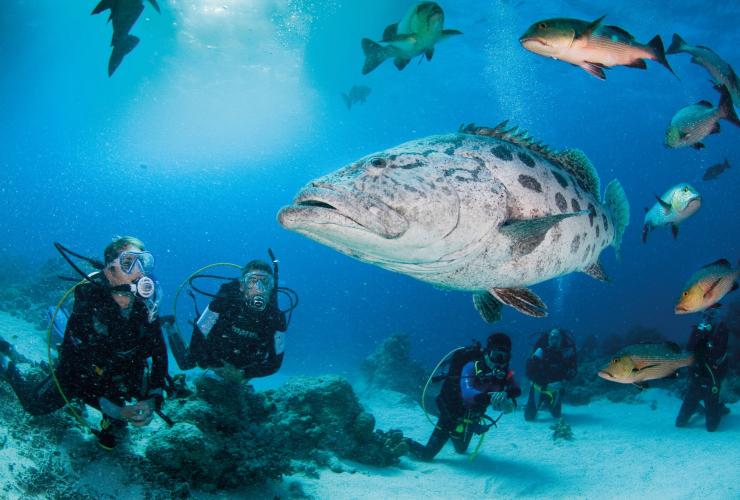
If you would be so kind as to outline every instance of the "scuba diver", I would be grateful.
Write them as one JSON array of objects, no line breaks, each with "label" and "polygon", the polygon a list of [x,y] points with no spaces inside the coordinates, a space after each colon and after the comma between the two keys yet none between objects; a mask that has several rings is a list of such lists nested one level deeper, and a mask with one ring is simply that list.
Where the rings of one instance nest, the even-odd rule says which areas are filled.
[{"label": "scuba diver", "polygon": [[[273,267],[261,260],[253,260],[245,265],[238,279],[230,279],[220,287],[215,296],[196,290],[214,298],[202,313],[195,316],[200,317],[194,324],[190,342],[187,347],[174,326],[174,317],[168,318],[166,328],[171,350],[181,370],[187,370],[195,367],[208,368],[222,367],[227,363],[242,371],[246,378],[264,377],[276,373],[282,365],[284,356],[285,336],[290,316],[285,317],[297,306],[297,297],[292,290],[277,286],[277,262],[273,257]],[[280,311],[278,303],[278,291],[288,293],[292,306],[286,311]]]},{"label": "scuba diver", "polygon": [[433,432],[426,445],[407,438],[410,453],[417,458],[426,461],[431,461],[450,438],[456,451],[461,454],[465,453],[474,434],[484,435],[497,421],[485,415],[489,403],[494,410],[509,414],[516,407],[516,399],[522,393],[509,368],[511,353],[511,340],[505,333],[494,333],[488,337],[485,349],[481,349],[480,343],[476,342],[472,347],[457,349],[451,359],[448,373],[440,378],[444,380],[440,393],[436,399],[439,416]]},{"label": "scuba diver", "polygon": [[[10,343],[0,339],[0,374],[12,387],[25,411],[35,416],[51,413],[76,398],[102,412],[101,430],[93,430],[102,448],[111,449],[127,434],[127,423],[139,427],[148,425],[161,408],[168,369],[167,351],[157,314],[159,294],[153,277],[154,257],[137,238],[127,236],[115,238],[104,250],[104,263],[75,254],[59,244],[54,244],[62,255],[85,279],[74,287],[74,305],[67,322],[57,364],[46,378],[37,384],[27,380],[16,365],[20,361]],[[89,261],[99,272],[87,275],[70,260],[67,253]]]},{"label": "scuba diver", "polygon": [[554,328],[540,336],[534,346],[532,355],[526,361],[526,374],[531,382],[528,399],[525,407],[524,416],[525,420],[530,421],[534,420],[539,409],[548,409],[554,418],[560,418],[562,409],[562,398],[564,391],[564,381],[573,379],[577,372],[577,361],[575,343],[570,335],[562,329]]},{"label": "scuba diver", "polygon": [[694,354],[694,364],[688,369],[688,385],[685,396],[675,423],[677,427],[685,427],[694,413],[701,408],[700,400],[704,402],[705,423],[707,431],[712,432],[716,430],[722,416],[728,414],[730,409],[720,402],[720,387],[728,368],[727,350],[729,329],[725,323],[715,319],[715,309],[709,309],[705,313],[700,324],[693,327],[686,349]]}]

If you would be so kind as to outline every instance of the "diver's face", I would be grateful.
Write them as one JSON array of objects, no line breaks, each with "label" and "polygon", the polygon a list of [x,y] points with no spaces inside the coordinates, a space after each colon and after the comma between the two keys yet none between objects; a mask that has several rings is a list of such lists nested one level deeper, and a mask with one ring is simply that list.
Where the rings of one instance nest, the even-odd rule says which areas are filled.
[{"label": "diver's face", "polygon": [[490,351],[483,357],[486,364],[496,378],[503,378],[506,376],[509,357],[509,352],[494,349]]},{"label": "diver's face", "polygon": [[263,311],[266,307],[274,287],[274,281],[271,275],[263,271],[250,271],[244,275],[241,281],[241,289],[245,299],[246,304],[252,309],[259,311]]},{"label": "diver's face", "polygon": [[551,348],[558,348],[560,347],[562,338],[560,333],[558,331],[554,331],[549,334],[548,341],[548,346]]},{"label": "diver's face", "polygon": [[[105,269],[105,273],[111,285],[115,286],[120,285],[124,285],[134,283],[144,275],[140,266],[133,266],[128,273],[123,271],[120,261],[120,253]],[[133,245],[129,245],[122,250],[121,254],[128,252],[142,252],[142,249]]]}]

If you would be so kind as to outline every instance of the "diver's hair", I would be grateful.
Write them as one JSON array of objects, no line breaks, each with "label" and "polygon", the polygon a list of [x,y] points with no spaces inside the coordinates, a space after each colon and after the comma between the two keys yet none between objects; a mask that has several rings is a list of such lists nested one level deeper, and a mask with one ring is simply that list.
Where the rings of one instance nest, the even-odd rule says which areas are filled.
[{"label": "diver's hair", "polygon": [[511,340],[509,336],[502,332],[495,332],[488,337],[486,347],[486,351],[489,351],[495,348],[503,349],[507,352],[511,352],[512,346]]},{"label": "diver's hair", "polygon": [[245,265],[242,271],[242,277],[248,273],[248,272],[257,270],[265,272],[272,276],[273,274],[273,269],[269,264],[262,260],[257,259],[249,262]]},{"label": "diver's hair", "polygon": [[104,263],[107,265],[111,263],[126,247],[133,246],[139,248],[141,251],[145,251],[145,247],[143,242],[137,238],[132,236],[114,236],[110,244],[104,249]]}]

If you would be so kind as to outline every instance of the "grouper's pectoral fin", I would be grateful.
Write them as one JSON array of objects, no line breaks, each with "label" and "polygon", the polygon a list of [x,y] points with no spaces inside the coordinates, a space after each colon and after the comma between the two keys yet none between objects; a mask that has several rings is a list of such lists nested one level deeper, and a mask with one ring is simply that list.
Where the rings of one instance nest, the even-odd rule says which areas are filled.
[{"label": "grouper's pectoral fin", "polygon": [[576,216],[589,214],[588,210],[552,215],[530,219],[505,221],[499,228],[500,232],[510,238],[513,242],[512,251],[514,257],[518,257],[529,254],[543,241],[547,231],[556,224],[564,219]]},{"label": "grouper's pectoral fin", "polygon": [[547,316],[547,307],[541,299],[533,292],[526,288],[493,288],[488,292],[499,301],[516,309],[520,312],[527,315],[535,317],[543,317]]},{"label": "grouper's pectoral fin", "polygon": [[501,316],[502,304],[494,297],[490,293],[484,292],[473,294],[473,302],[476,309],[486,323],[492,323],[500,320]]},{"label": "grouper's pectoral fin", "polygon": [[608,276],[604,270],[600,262],[596,261],[583,269],[583,272],[589,276],[600,281],[607,282],[611,282]]}]

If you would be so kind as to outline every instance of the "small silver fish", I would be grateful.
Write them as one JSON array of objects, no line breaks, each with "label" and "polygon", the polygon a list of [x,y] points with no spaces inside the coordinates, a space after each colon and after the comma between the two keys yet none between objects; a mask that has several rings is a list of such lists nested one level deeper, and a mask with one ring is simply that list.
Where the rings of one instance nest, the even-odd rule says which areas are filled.
[{"label": "small silver fish", "polygon": [[689,183],[681,183],[671,188],[659,197],[656,195],[657,202],[651,209],[647,211],[645,216],[642,235],[642,240],[644,244],[647,240],[648,233],[653,229],[657,227],[670,225],[672,230],[673,237],[677,238],[679,230],[679,224],[697,212],[701,206],[701,197],[697,191]]}]

